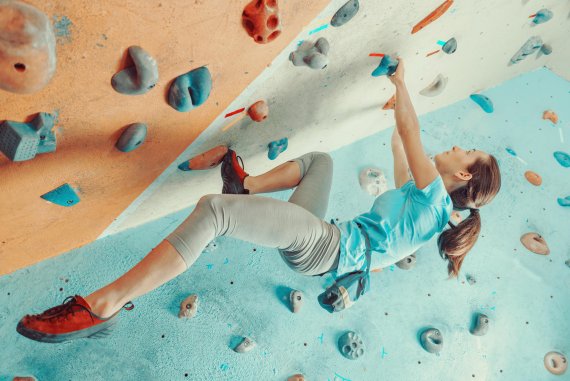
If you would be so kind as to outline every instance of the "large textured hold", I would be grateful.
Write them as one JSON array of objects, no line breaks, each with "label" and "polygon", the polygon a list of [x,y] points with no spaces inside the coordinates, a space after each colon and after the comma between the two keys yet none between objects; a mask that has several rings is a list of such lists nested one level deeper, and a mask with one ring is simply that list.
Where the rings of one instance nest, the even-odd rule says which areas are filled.
[{"label": "large textured hold", "polygon": [[295,52],[290,53],[289,60],[296,66],[307,66],[313,69],[324,69],[328,64],[328,59],[327,55],[330,48],[328,41],[323,36],[314,43],[307,41],[303,42],[297,49]]},{"label": "large textured hold", "polygon": [[157,83],[159,78],[157,64],[154,58],[148,53],[138,46],[132,46],[128,48],[128,52],[135,66],[125,68],[112,77],[112,87],[118,92],[123,94],[132,95],[144,94],[154,87]]},{"label": "large textured hold", "polygon": [[551,373],[557,375],[561,375],[565,373],[568,367],[568,361],[566,356],[562,353],[554,351],[551,351],[546,354],[544,358],[544,364],[546,369]]},{"label": "large textured hold", "polygon": [[51,131],[54,125],[54,118],[51,114],[42,112],[37,114],[35,118],[29,123],[22,123],[11,121],[4,121],[0,126],[0,151],[13,161],[21,161],[33,159],[38,154],[56,151],[56,135]]},{"label": "large textured hold", "polygon": [[348,331],[339,338],[338,343],[338,347],[342,355],[348,359],[355,360],[364,355],[365,351],[365,347],[362,339],[357,333],[352,331]]},{"label": "large textured hold", "polygon": [[210,72],[207,67],[203,66],[193,70],[176,78],[170,86],[168,100],[171,106],[178,111],[183,112],[189,111],[203,104],[208,98],[210,94],[212,86],[212,80]]},{"label": "large textured hold", "polygon": [[513,56],[509,61],[509,65],[515,64],[521,61],[530,55],[537,52],[543,45],[542,39],[538,36],[531,36],[525,43]]},{"label": "large textured hold", "polygon": [[279,11],[277,0],[252,0],[244,9],[242,15],[242,24],[249,36],[253,38],[256,43],[264,44],[273,41],[281,34],[281,27]]},{"label": "large textured hold", "polygon": [[440,17],[450,8],[453,3],[453,0],[445,0],[442,4],[418,23],[414,26],[411,33],[413,34],[421,30],[436,20]]},{"label": "large textured hold", "polygon": [[425,96],[432,97],[436,96],[443,92],[447,84],[448,80],[449,79],[441,74],[438,74],[437,76],[427,87],[420,91],[420,94]]},{"label": "large textured hold", "polygon": [[359,0],[350,0],[342,6],[334,15],[331,20],[330,24],[334,27],[339,27],[343,25],[352,19],[359,9]]},{"label": "large textured hold", "polygon": [[443,338],[441,333],[438,329],[430,328],[423,331],[421,335],[420,340],[422,346],[427,352],[432,353],[439,353],[443,348]]},{"label": "large textured hold", "polygon": [[74,206],[76,204],[80,201],[80,198],[70,185],[66,183],[55,189],[41,196],[41,198],[58,205],[66,207]]},{"label": "large textured hold", "polygon": [[146,137],[147,131],[147,125],[142,123],[135,123],[126,128],[118,140],[116,144],[116,148],[123,152],[129,152],[134,150],[140,146],[144,141]]},{"label": "large textured hold", "polygon": [[0,1],[0,89],[16,93],[30,93],[38,91],[46,85],[54,75],[56,68],[55,36],[50,22],[47,16],[33,6],[14,0]]}]

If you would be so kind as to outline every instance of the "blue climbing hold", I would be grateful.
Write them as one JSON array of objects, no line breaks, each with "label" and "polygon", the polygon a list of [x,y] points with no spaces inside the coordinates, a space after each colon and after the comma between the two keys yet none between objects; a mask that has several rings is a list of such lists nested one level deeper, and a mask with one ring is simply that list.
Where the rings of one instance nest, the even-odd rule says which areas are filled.
[{"label": "blue climbing hold", "polygon": [[470,97],[473,101],[479,105],[486,113],[491,113],[494,111],[494,107],[492,101],[486,96],[479,94],[474,94],[470,95]]},{"label": "blue climbing hold", "polygon": [[380,62],[378,67],[370,74],[374,77],[385,75],[391,76],[396,70],[398,65],[398,60],[393,58],[389,55],[385,55]]},{"label": "blue climbing hold", "polygon": [[570,196],[566,196],[565,198],[558,198],[557,201],[560,206],[566,207],[570,207]]},{"label": "blue climbing hold", "polygon": [[72,206],[78,203],[80,199],[76,193],[70,185],[66,183],[59,187],[41,196],[41,198],[58,205],[68,207]]},{"label": "blue climbing hold", "polygon": [[540,9],[536,14],[532,21],[535,24],[541,24],[546,22],[553,18],[553,12],[547,9]]},{"label": "blue climbing hold", "polygon": [[553,155],[560,165],[567,168],[570,168],[570,155],[567,154],[567,153],[560,151],[556,151]]},{"label": "blue climbing hold", "polygon": [[269,151],[268,152],[268,157],[271,161],[278,157],[279,154],[287,149],[288,145],[288,138],[284,138],[279,140],[272,142],[268,144]]},{"label": "blue climbing hold", "polygon": [[6,120],[0,124],[0,151],[13,161],[21,161],[33,159],[38,154],[52,152],[56,150],[56,138],[55,133],[51,131],[54,126],[55,120],[54,115],[40,111],[30,123],[22,123]]},{"label": "blue climbing hold", "polygon": [[207,67],[204,66],[193,70],[176,78],[170,87],[169,92],[168,101],[171,106],[178,111],[183,112],[189,111],[203,104],[208,98],[210,94],[212,86],[212,81],[210,72]]},{"label": "blue climbing hold", "polygon": [[134,123],[129,126],[122,134],[118,140],[116,144],[116,148],[123,152],[128,152],[132,151],[140,146],[144,142],[147,132],[147,128],[146,124],[140,123]]},{"label": "blue climbing hold", "polygon": [[509,154],[516,157],[517,156],[516,152],[512,149],[508,147],[507,146],[506,150]]},{"label": "blue climbing hold", "polygon": [[186,160],[178,166],[178,170],[179,169],[183,171],[190,171],[191,169],[189,165],[189,160]]}]

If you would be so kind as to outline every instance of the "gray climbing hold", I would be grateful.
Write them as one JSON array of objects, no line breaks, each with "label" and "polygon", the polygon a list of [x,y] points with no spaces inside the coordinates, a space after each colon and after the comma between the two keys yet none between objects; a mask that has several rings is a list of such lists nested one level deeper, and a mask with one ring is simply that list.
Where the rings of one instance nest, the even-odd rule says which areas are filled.
[{"label": "gray climbing hold", "polygon": [[111,84],[116,91],[123,94],[132,95],[144,94],[154,87],[157,83],[159,78],[157,64],[153,57],[145,51],[140,46],[132,46],[128,48],[128,52],[133,61],[134,66],[126,68],[115,74],[112,78]]},{"label": "gray climbing hold", "polygon": [[542,53],[544,55],[550,55],[552,52],[552,48],[550,44],[543,44],[540,49],[540,53]]},{"label": "gray climbing hold", "polygon": [[416,257],[415,253],[410,255],[395,263],[397,267],[404,270],[408,270],[414,268],[416,264]]},{"label": "gray climbing hold", "polygon": [[132,151],[140,146],[144,142],[147,132],[147,125],[142,123],[135,123],[128,126],[125,130],[121,135],[116,144],[116,148],[123,152],[128,152]]},{"label": "gray climbing hold", "polygon": [[72,187],[66,183],[55,189],[51,191],[40,196],[42,198],[50,202],[61,206],[68,207],[74,206],[76,204],[80,201],[79,197]]},{"label": "gray climbing hold", "polygon": [[181,302],[178,317],[181,318],[191,318],[195,316],[197,312],[198,304],[198,295],[192,294],[185,299]]},{"label": "gray climbing hold", "polygon": [[256,345],[256,344],[252,339],[248,337],[244,337],[242,341],[234,348],[234,351],[238,353],[244,353],[249,351],[253,349]]},{"label": "gray climbing hold", "polygon": [[565,261],[565,263],[570,269],[570,259],[569,259]]},{"label": "gray climbing hold", "polygon": [[177,77],[170,86],[168,100],[170,106],[180,112],[187,112],[203,104],[209,97],[212,87],[212,80],[210,72],[208,68],[203,66]]},{"label": "gray climbing hold", "polygon": [[29,123],[22,123],[11,121],[5,121],[0,124],[0,151],[13,161],[23,161],[33,159],[38,154],[52,152],[56,150],[56,136],[51,130],[54,125],[54,116],[48,113],[41,112]]},{"label": "gray climbing hold", "polygon": [[476,279],[472,276],[473,275],[467,274],[466,277],[467,282],[471,285],[474,285],[476,283]]},{"label": "gray climbing hold", "polygon": [[422,332],[420,339],[422,347],[429,353],[438,353],[442,350],[443,346],[443,338],[441,333],[438,329],[430,328]]},{"label": "gray climbing hold", "polygon": [[441,74],[438,74],[436,78],[427,87],[420,91],[420,94],[426,96],[433,97],[438,95],[443,92],[447,84],[448,80],[449,79]]},{"label": "gray climbing hold", "polygon": [[330,24],[334,27],[339,27],[343,25],[352,19],[359,9],[359,0],[350,0],[342,6],[334,15],[331,20]]},{"label": "gray climbing hold", "polygon": [[328,41],[325,38],[321,37],[314,43],[307,41],[303,42],[297,49],[295,52],[290,53],[289,60],[296,66],[307,66],[313,69],[324,69],[328,63],[328,59],[327,55],[330,48]]},{"label": "gray climbing hold", "polygon": [[457,42],[455,38],[450,38],[442,47],[442,51],[443,51],[447,54],[452,54],[456,51],[457,47]]},{"label": "gray climbing hold", "polygon": [[292,312],[297,313],[298,313],[303,305],[303,299],[304,301],[303,293],[300,291],[296,290],[292,290],[290,293],[290,304]]},{"label": "gray climbing hold", "polygon": [[365,351],[365,347],[363,341],[357,333],[352,331],[348,331],[339,338],[338,343],[338,347],[342,355],[348,359],[355,360],[360,357],[364,355]]},{"label": "gray climbing hold", "polygon": [[489,318],[485,315],[480,313],[477,313],[474,317],[472,326],[469,332],[473,335],[480,336],[484,336],[488,331],[489,326],[490,322]]},{"label": "gray climbing hold", "polygon": [[515,64],[521,61],[529,55],[537,52],[543,45],[542,39],[538,36],[533,36],[528,39],[525,43],[513,56],[509,61],[509,65]]}]

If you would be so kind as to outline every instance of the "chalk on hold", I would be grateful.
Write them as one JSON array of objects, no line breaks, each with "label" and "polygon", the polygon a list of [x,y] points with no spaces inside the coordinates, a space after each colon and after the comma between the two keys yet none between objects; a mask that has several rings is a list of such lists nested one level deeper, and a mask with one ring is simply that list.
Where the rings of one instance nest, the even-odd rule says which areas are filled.
[{"label": "chalk on hold", "polygon": [[198,304],[198,295],[192,294],[186,298],[181,302],[178,317],[181,318],[191,318],[195,316],[197,312]]},{"label": "chalk on hold", "polygon": [[441,333],[438,329],[434,328],[429,328],[422,332],[420,337],[420,341],[422,346],[427,352],[432,353],[438,353],[442,350],[443,346],[443,337]]},{"label": "chalk on hold", "polygon": [[563,353],[552,351],[546,354],[544,358],[544,364],[546,369],[551,373],[557,375],[561,375],[565,373],[568,367],[568,361],[565,355]]},{"label": "chalk on hold", "polygon": [[248,109],[247,112],[251,119],[256,122],[260,122],[264,120],[268,117],[268,111],[269,111],[267,103],[263,100],[260,100],[251,105]]},{"label": "chalk on hold", "polygon": [[554,111],[550,110],[547,110],[543,112],[543,119],[546,120],[550,120],[553,124],[557,124],[558,122],[558,117],[556,113]]},{"label": "chalk on hold", "polygon": [[415,267],[416,263],[416,257],[415,253],[410,255],[395,263],[398,268],[405,270],[409,270]]},{"label": "chalk on hold", "polygon": [[487,113],[492,113],[494,110],[494,106],[491,100],[491,99],[484,95],[480,94],[471,94],[470,97],[473,101],[481,107],[481,109]]},{"label": "chalk on hold", "polygon": [[530,233],[523,234],[520,239],[521,243],[530,251],[536,254],[544,255],[548,255],[550,252],[549,248],[546,242],[542,236],[537,233],[529,232]]},{"label": "chalk on hold", "polygon": [[157,62],[153,57],[139,46],[132,46],[128,48],[128,52],[135,66],[128,67],[120,71],[113,76],[111,82],[113,88],[120,93],[130,95],[135,95],[147,93],[151,89],[155,87],[159,78]]},{"label": "chalk on hold", "polygon": [[560,206],[566,207],[570,207],[570,196],[566,196],[565,198],[558,198],[557,201]]},{"label": "chalk on hold", "polygon": [[300,374],[295,374],[287,379],[287,381],[305,381],[304,375]]},{"label": "chalk on hold", "polygon": [[41,89],[49,83],[56,70],[56,61],[55,36],[50,21],[46,15],[31,5],[18,1],[0,1],[0,89],[15,93],[32,93]]},{"label": "chalk on hold", "polygon": [[359,177],[359,181],[361,188],[369,194],[376,197],[388,190],[388,184],[384,174],[382,170],[377,168],[365,168],[360,172]]},{"label": "chalk on hold", "polygon": [[365,346],[359,334],[352,331],[348,331],[339,338],[338,343],[338,347],[342,355],[348,359],[355,360],[364,355],[365,351]]},{"label": "chalk on hold", "polygon": [[252,339],[248,337],[244,337],[242,341],[234,348],[234,351],[238,353],[244,353],[249,351],[253,349],[256,345],[256,344]]},{"label": "chalk on hold", "polygon": [[115,146],[119,150],[123,152],[129,152],[134,150],[140,146],[144,141],[146,137],[147,131],[147,125],[143,123],[135,123],[128,126],[121,135],[117,141]]},{"label": "chalk on hold", "polygon": [[540,52],[545,55],[550,55],[552,52],[552,46],[549,44],[543,44],[540,49]]},{"label": "chalk on hold", "polygon": [[219,145],[186,161],[182,163],[178,166],[179,169],[184,171],[197,170],[203,170],[213,168],[220,164],[228,150],[228,147],[224,145]]},{"label": "chalk on hold", "polygon": [[212,86],[212,80],[210,72],[207,67],[203,66],[181,75],[174,80],[170,87],[168,101],[171,106],[178,111],[183,112],[189,111],[203,104],[208,98],[210,94]]},{"label": "chalk on hold", "polygon": [[51,131],[54,125],[54,115],[40,111],[30,123],[22,123],[11,121],[5,121],[0,124],[0,151],[13,161],[23,161],[32,159],[38,154],[52,152],[56,150],[56,135]]},{"label": "chalk on hold", "polygon": [[396,59],[388,55],[384,55],[381,60],[377,68],[373,71],[371,75],[375,77],[386,75],[389,76],[393,74],[397,69],[399,61]]},{"label": "chalk on hold", "polygon": [[548,9],[544,8],[543,8],[536,13],[532,21],[535,24],[541,24],[546,22],[552,19],[553,15],[553,12]]},{"label": "chalk on hold", "polygon": [[291,290],[289,298],[291,310],[294,313],[298,313],[303,305],[304,298],[302,292],[298,290]]},{"label": "chalk on hold", "polygon": [[525,43],[513,56],[509,61],[509,65],[515,64],[521,61],[528,56],[536,52],[543,46],[543,42],[541,38],[537,36],[531,36]]},{"label": "chalk on hold", "polygon": [[471,329],[470,328],[470,332],[472,335],[479,336],[483,336],[488,332],[489,324],[490,323],[489,319],[486,315],[479,313],[477,313],[474,317]]},{"label": "chalk on hold", "polygon": [[278,155],[287,149],[288,145],[288,138],[282,138],[282,139],[268,143],[268,157],[271,161],[278,157]]},{"label": "chalk on hold", "polygon": [[443,51],[447,54],[453,54],[457,49],[457,42],[455,38],[450,38],[442,47],[442,51]]},{"label": "chalk on hold", "polygon": [[449,79],[441,74],[438,74],[437,76],[427,87],[420,91],[420,94],[426,96],[433,97],[438,95],[443,92],[447,84],[448,80]]},{"label": "chalk on hold", "polygon": [[66,183],[55,189],[51,191],[40,196],[42,198],[52,203],[62,206],[66,207],[70,207],[76,205],[80,200],[78,195],[70,185]]},{"label": "chalk on hold", "polygon": [[384,110],[395,109],[396,100],[396,96],[395,94],[384,104],[383,109]]},{"label": "chalk on hold", "polygon": [[421,30],[431,23],[439,18],[450,8],[453,3],[453,0],[445,0],[442,4],[413,27],[411,34],[413,34]]},{"label": "chalk on hold", "polygon": [[343,25],[352,19],[359,9],[359,0],[350,0],[337,10],[337,12],[333,16],[330,23],[333,27],[339,27]]},{"label": "chalk on hold", "polygon": [[553,154],[558,163],[562,166],[568,168],[570,167],[570,155],[562,151],[557,151]]},{"label": "chalk on hold", "polygon": [[272,41],[278,37],[281,33],[281,27],[279,11],[277,0],[252,0],[244,9],[242,15],[242,24],[249,36],[253,38],[256,43],[264,44]]},{"label": "chalk on hold", "polygon": [[295,66],[307,66],[313,69],[324,69],[328,64],[328,59],[327,55],[330,48],[328,41],[323,36],[313,43],[310,41],[305,41],[299,46],[295,52],[290,52],[289,59],[293,64]]}]

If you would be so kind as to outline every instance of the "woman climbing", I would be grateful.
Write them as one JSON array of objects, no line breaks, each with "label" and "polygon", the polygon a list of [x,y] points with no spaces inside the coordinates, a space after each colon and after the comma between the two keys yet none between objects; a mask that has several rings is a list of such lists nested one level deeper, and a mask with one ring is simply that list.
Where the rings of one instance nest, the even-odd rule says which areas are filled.
[{"label": "woman climbing", "polygon": [[[332,161],[328,153],[312,152],[282,164],[259,176],[249,176],[239,164],[235,152],[229,149],[222,162],[223,194],[203,196],[187,219],[170,235],[129,271],[113,282],[83,298],[78,295],[67,297],[63,304],[36,315],[27,315],[18,322],[17,331],[30,339],[46,342],[59,342],[101,334],[115,323],[122,308],[133,309],[131,301],[178,276],[194,263],[208,243],[215,238],[223,235],[278,249],[285,262],[296,272],[312,276],[332,272],[339,283],[348,280],[341,289],[340,301],[347,302],[345,293],[355,276],[358,289],[363,287],[362,280],[368,269],[386,267],[411,254],[439,233],[438,244],[441,256],[448,261],[449,276],[457,276],[465,257],[477,239],[481,224],[478,208],[489,203],[500,189],[500,173],[496,158],[476,149],[466,151],[456,146],[435,156],[433,164],[424,152],[420,139],[419,123],[404,82],[404,65],[401,58],[396,72],[389,78],[396,87],[395,128],[392,138],[395,187],[376,198],[370,211],[337,225],[323,221],[327,209],[332,179]],[[255,195],[296,187],[288,202]],[[455,226],[448,221],[453,210],[470,210],[470,216]],[[324,302],[329,305],[338,304],[331,293],[327,293]],[[443,231],[449,222],[450,228]]]}]

